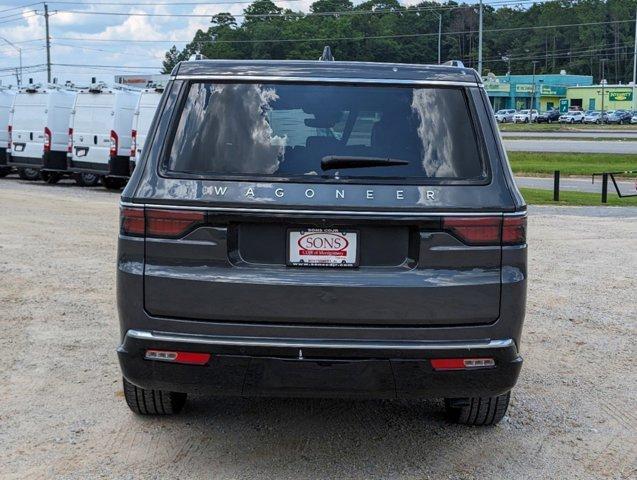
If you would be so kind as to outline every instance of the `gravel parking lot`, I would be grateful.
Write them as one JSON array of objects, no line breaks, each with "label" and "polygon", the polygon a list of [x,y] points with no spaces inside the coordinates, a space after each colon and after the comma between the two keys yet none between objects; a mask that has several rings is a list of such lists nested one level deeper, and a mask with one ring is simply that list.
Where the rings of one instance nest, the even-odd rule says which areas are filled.
[{"label": "gravel parking lot", "polygon": [[171,418],[137,418],[125,407],[115,351],[118,335],[114,290],[118,195],[98,188],[85,190],[69,183],[51,186],[8,178],[0,181],[0,479],[22,478],[269,478],[273,479],[326,478],[460,478],[637,478],[637,349],[637,209],[546,207],[531,208],[529,236],[531,281],[522,350],[526,361],[507,418],[495,428],[469,428],[445,424],[442,402],[425,402],[191,398],[184,414]]}]

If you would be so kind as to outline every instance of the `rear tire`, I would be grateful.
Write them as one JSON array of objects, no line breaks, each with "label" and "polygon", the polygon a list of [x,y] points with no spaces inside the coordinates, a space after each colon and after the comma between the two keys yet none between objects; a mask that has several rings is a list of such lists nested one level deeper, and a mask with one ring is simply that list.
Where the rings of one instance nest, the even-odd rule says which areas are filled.
[{"label": "rear tire", "polygon": [[30,181],[40,180],[40,174],[39,170],[31,168],[18,168],[18,174],[20,178],[20,179]]},{"label": "rear tire", "polygon": [[79,173],[74,175],[74,179],[79,186],[86,187],[90,187],[97,186],[100,182],[100,176],[96,174],[90,173]]},{"label": "rear tire", "polygon": [[182,409],[187,398],[187,394],[183,393],[144,389],[136,386],[132,384],[123,378],[124,395],[128,406],[133,412],[139,415],[170,415],[179,413]]},{"label": "rear tire", "polygon": [[510,398],[510,391],[505,394],[493,397],[475,397],[464,399],[445,399],[445,407],[448,420],[454,423],[465,425],[478,426],[490,426],[495,425],[501,421],[507,410]]},{"label": "rear tire", "polygon": [[61,173],[56,172],[42,171],[41,169],[40,173],[40,177],[45,183],[50,184],[55,184],[59,182],[62,177]]},{"label": "rear tire", "polygon": [[102,177],[101,182],[104,187],[109,190],[119,190],[125,186],[126,181],[120,178],[106,177]]}]

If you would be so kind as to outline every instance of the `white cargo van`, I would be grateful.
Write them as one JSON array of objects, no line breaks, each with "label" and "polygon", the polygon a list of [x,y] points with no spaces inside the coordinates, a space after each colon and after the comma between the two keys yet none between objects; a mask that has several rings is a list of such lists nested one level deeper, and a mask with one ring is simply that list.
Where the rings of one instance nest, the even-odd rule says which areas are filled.
[{"label": "white cargo van", "polygon": [[133,117],[140,90],[135,91],[121,86],[109,87],[101,83],[93,83],[91,87],[78,91],[69,124],[68,151],[69,169],[78,173],[88,173],[101,176],[104,187],[118,189],[124,185],[130,174],[129,166]]},{"label": "white cargo van", "polygon": [[0,87],[0,177],[3,177],[7,175],[11,172],[11,167],[7,167],[7,151],[9,139],[8,130],[10,111],[11,110],[16,91],[8,88]]},{"label": "white cargo van", "polygon": [[[55,84],[45,85],[38,85],[30,84],[16,93],[10,115],[9,123],[10,149],[11,154],[8,158],[8,165],[17,167],[21,177],[30,180],[37,179],[41,175],[44,180],[55,184],[62,176],[56,172],[64,169],[65,163],[67,131],[70,114],[74,102],[75,92]],[[51,170],[39,171],[45,166],[45,159],[47,166]]]},{"label": "white cargo van", "polygon": [[133,122],[132,138],[131,157],[130,161],[131,173],[141,157],[147,135],[164,90],[164,85],[150,85],[141,91],[135,112]]}]

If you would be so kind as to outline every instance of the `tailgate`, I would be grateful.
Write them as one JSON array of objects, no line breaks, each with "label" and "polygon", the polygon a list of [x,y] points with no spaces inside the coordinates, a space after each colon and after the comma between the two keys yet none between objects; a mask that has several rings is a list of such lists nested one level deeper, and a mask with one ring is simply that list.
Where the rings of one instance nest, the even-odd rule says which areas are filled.
[{"label": "tailgate", "polygon": [[[174,238],[147,238],[144,285],[146,309],[151,315],[221,322],[398,326],[403,325],[481,324],[494,321],[499,316],[501,246],[469,246],[451,232],[443,230],[443,219],[435,216],[412,219],[318,217],[306,214],[263,218],[255,215],[207,213]],[[357,264],[346,268],[334,267],[290,266],[290,234],[313,229],[356,233]],[[157,210],[152,221],[167,225],[175,213],[170,210]]]}]

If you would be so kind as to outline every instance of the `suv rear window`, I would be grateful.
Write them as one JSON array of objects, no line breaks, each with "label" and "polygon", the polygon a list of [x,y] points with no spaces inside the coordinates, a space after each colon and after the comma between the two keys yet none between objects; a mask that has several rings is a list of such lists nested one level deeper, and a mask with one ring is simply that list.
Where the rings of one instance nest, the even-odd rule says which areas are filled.
[{"label": "suv rear window", "polygon": [[[165,164],[165,170],[176,173],[213,177],[235,176],[292,178],[297,177],[329,180],[355,178],[388,179],[427,179],[480,180],[485,176],[466,96],[461,88],[427,88],[306,84],[270,84],[193,82],[188,87]],[[336,162],[327,167],[326,157],[336,157]]]}]

